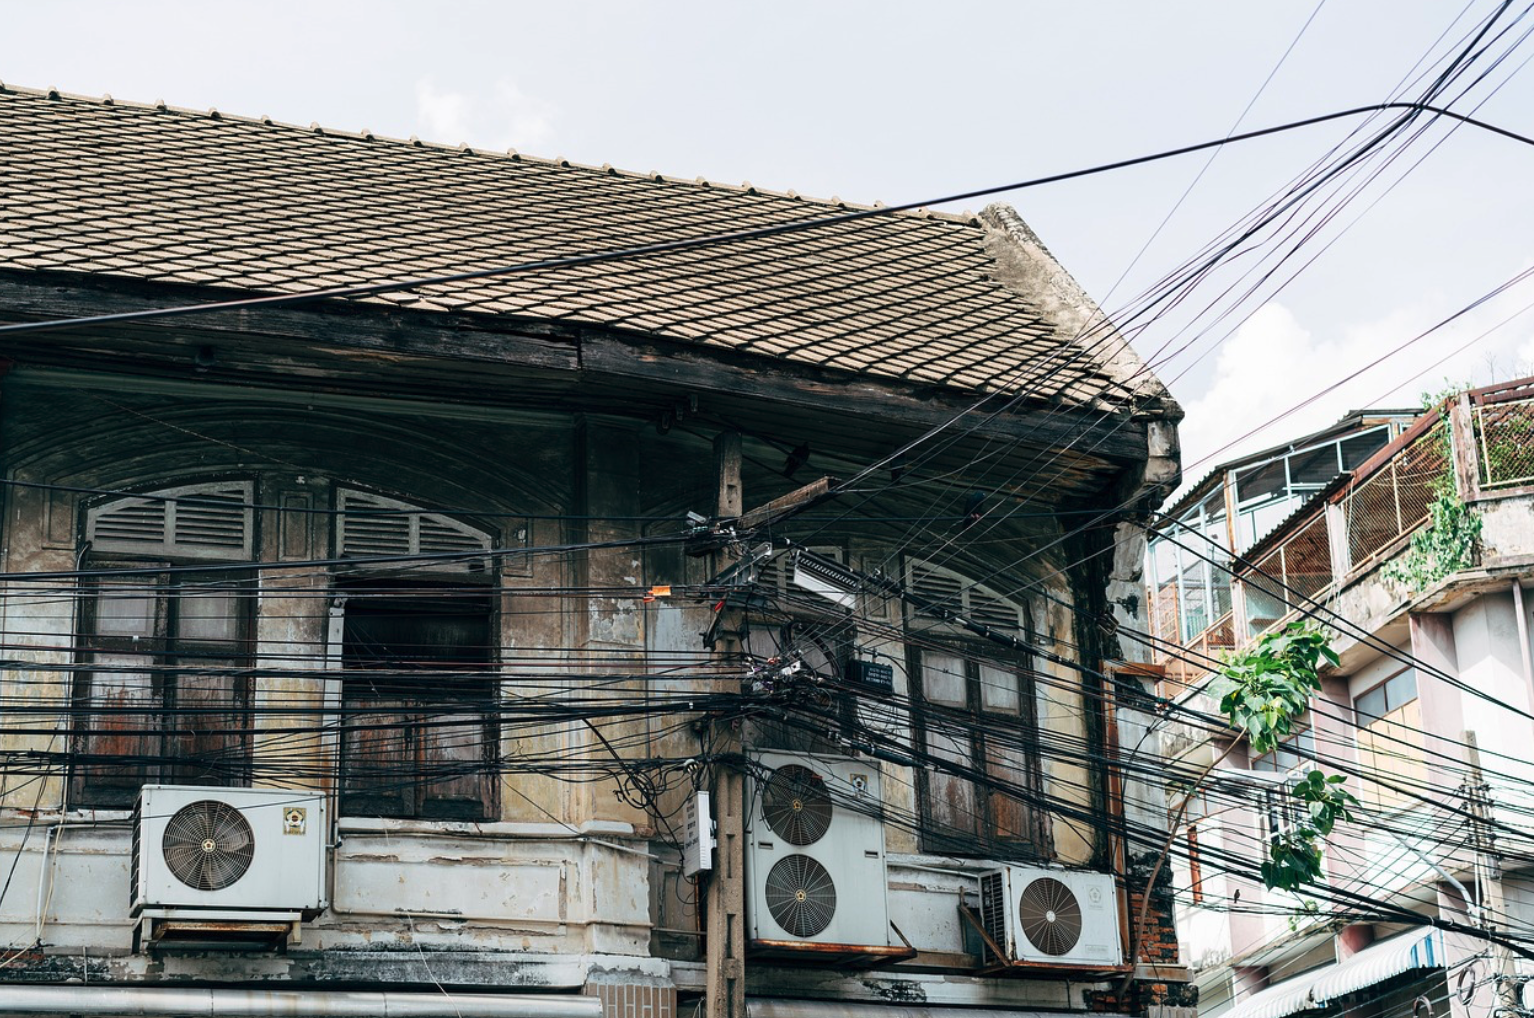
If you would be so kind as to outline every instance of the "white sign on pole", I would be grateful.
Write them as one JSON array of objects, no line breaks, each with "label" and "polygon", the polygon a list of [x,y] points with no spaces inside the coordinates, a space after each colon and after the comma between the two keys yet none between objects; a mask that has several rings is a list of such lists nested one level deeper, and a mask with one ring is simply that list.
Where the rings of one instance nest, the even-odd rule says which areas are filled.
[{"label": "white sign on pole", "polygon": [[714,827],[711,815],[710,793],[700,790],[687,802],[682,839],[682,870],[685,876],[690,877],[712,868],[712,855],[715,844]]}]

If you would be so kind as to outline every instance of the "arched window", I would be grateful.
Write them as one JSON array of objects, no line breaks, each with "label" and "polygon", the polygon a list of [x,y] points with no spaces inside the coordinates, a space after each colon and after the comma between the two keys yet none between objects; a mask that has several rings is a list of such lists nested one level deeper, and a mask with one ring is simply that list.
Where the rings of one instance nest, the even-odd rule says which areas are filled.
[{"label": "arched window", "polygon": [[253,487],[250,481],[224,481],[168,488],[107,501],[86,509],[84,528],[88,542],[87,576],[82,580],[74,698],[81,717],[72,771],[72,800],[79,805],[106,808],[130,807],[144,783],[231,785],[247,783],[250,763],[249,680],[255,588],[248,573],[213,567],[250,561],[253,551]]},{"label": "arched window", "polygon": [[340,558],[385,559],[374,567],[388,577],[347,579],[338,588],[331,652],[342,664],[341,808],[345,814],[480,821],[498,816],[499,671],[494,609],[489,584],[494,535],[447,515],[370,492],[342,488],[337,491],[336,545]]},{"label": "arched window", "polygon": [[931,761],[920,776],[924,843],[929,850],[963,854],[1049,855],[1047,813],[1041,806],[1043,781],[1038,756],[1039,737],[1031,661],[1026,652],[983,639],[964,625],[967,620],[1005,636],[1022,637],[1030,630],[1023,606],[946,568],[912,558],[906,568],[908,667],[915,699],[918,739]]}]

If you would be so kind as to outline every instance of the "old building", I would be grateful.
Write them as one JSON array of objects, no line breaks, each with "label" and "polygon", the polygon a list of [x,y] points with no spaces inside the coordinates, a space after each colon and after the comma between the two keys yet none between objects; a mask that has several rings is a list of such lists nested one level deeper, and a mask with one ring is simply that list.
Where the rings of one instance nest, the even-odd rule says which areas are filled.
[{"label": "old building", "polygon": [[[1150,545],[1152,614],[1165,645],[1165,695],[1187,710],[1168,729],[1167,751],[1183,763],[1170,772],[1185,776],[1219,764],[1194,795],[1179,840],[1180,933],[1201,987],[1203,1013],[1248,1018],[1424,1012],[1479,1018],[1517,1000],[1534,969],[1520,952],[1534,942],[1534,845],[1529,810],[1530,707],[1534,702],[1527,594],[1534,543],[1534,459],[1527,440],[1534,427],[1534,381],[1522,380],[1449,396],[1423,413],[1362,411],[1326,431],[1222,467],[1177,504]],[[1326,627],[1341,658],[1288,743],[1261,755],[1196,721],[1215,709],[1208,679],[1220,653],[1307,616]],[[1266,888],[1252,877],[1257,863],[1294,818],[1286,790],[1295,777],[1318,767],[1343,777],[1360,802],[1355,822],[1339,826],[1324,848],[1325,880],[1294,893]],[[1252,526],[1271,499],[1278,505],[1262,525]]]},{"label": "old building", "polygon": [[[875,1014],[882,1003],[1120,1013],[1185,1002],[1165,885],[1130,943],[1164,816],[1157,782],[1115,768],[1117,745],[1146,736],[1137,654],[1112,632],[1139,609],[1140,518],[1176,483],[1175,403],[1012,210],[899,214],[779,193],[178,109],[7,88],[0,92],[0,318],[5,590],[0,868],[0,1011],[380,1013],[455,1015],[617,1014],[738,1013],[741,985],[756,1015]],[[720,848],[707,851],[709,828],[697,792],[713,792]],[[1020,909],[1046,891],[1037,929],[1019,931]]]}]

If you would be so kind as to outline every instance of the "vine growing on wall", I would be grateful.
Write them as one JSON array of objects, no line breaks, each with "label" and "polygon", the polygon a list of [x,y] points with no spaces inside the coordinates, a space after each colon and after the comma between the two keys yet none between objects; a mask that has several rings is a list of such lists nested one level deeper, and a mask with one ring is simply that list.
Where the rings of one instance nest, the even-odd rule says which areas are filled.
[{"label": "vine growing on wall", "polygon": [[1437,394],[1423,393],[1424,410],[1438,406],[1440,439],[1443,446],[1443,466],[1428,486],[1430,497],[1427,522],[1412,533],[1406,551],[1382,568],[1382,577],[1401,583],[1412,593],[1425,590],[1452,573],[1473,564],[1483,521],[1461,499],[1455,482],[1452,434],[1449,425],[1448,403],[1464,386],[1454,385]]}]

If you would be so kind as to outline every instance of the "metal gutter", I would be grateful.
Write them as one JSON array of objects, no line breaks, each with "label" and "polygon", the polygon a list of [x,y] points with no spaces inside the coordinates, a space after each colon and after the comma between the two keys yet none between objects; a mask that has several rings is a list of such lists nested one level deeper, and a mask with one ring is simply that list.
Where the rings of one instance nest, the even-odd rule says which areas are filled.
[{"label": "metal gutter", "polygon": [[531,995],[327,991],[253,990],[219,988],[170,988],[151,986],[11,985],[0,992],[0,1015],[25,1014],[62,1014],[124,1018],[403,1018],[601,1018],[601,998],[582,995]]}]

